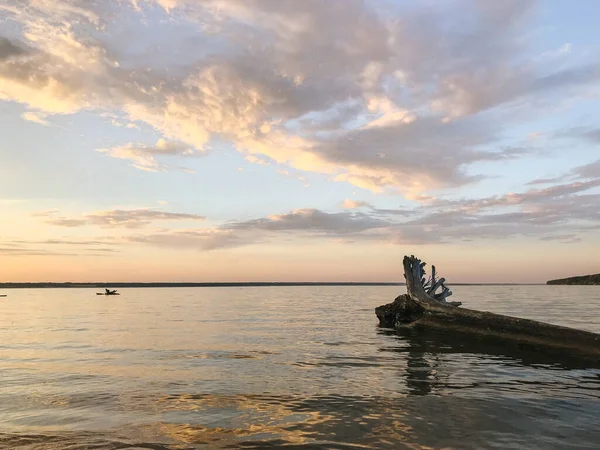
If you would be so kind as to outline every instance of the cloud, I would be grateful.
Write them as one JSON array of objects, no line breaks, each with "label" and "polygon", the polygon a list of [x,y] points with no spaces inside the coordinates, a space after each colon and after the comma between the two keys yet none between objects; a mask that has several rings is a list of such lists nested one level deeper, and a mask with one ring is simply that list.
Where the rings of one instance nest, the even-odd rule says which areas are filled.
[{"label": "cloud", "polygon": [[125,240],[132,243],[145,244],[160,247],[189,250],[209,251],[221,249],[238,247],[256,242],[250,235],[240,236],[235,233],[231,230],[221,229],[193,229],[189,230],[168,230],[161,233],[155,233],[143,235],[126,236]]},{"label": "cloud", "polygon": [[540,55],[540,59],[544,59],[551,60],[556,59],[562,57],[571,53],[573,47],[571,43],[566,43],[553,50],[544,52]]},{"label": "cloud", "polygon": [[[114,245],[118,244],[114,241],[108,240],[80,240],[58,239],[46,239],[48,240],[28,241],[12,241],[16,244],[39,245],[53,245],[76,246],[99,246]],[[5,243],[1,245],[9,245]]]},{"label": "cloud", "polygon": [[[568,172],[558,176],[553,177],[536,179],[528,183],[528,185],[547,184],[561,183],[569,180],[573,182],[575,187],[577,186],[576,182],[581,182],[581,180],[587,180],[587,183],[593,185],[600,177],[600,159],[580,166],[575,167]],[[585,183],[583,186],[587,186]]]},{"label": "cloud", "polygon": [[583,178],[600,178],[600,160],[587,164],[577,167],[573,171],[578,177]]},{"label": "cloud", "polygon": [[111,210],[95,212],[82,216],[82,218],[67,218],[63,217],[53,218],[47,221],[47,223],[58,226],[67,227],[80,227],[88,225],[110,228],[124,227],[125,228],[136,228],[143,227],[157,221],[202,221],[206,218],[200,215],[179,213],[173,213],[147,209],[134,209],[130,210]]},{"label": "cloud", "polygon": [[600,194],[589,194],[584,192],[600,186],[600,179],[588,182],[568,183],[546,189],[533,189],[523,192],[485,198],[450,201],[433,203],[411,211],[370,208],[365,213],[349,212],[332,213],[313,209],[304,209],[242,222],[229,223],[223,226],[228,229],[257,233],[274,239],[287,233],[293,232],[306,238],[319,238],[327,237],[337,240],[367,241],[407,245],[444,244],[469,240],[504,239],[519,236],[536,237],[547,240],[560,240],[566,242],[576,242],[576,233],[584,233],[600,225]]},{"label": "cloud", "polygon": [[342,205],[342,209],[354,209],[365,208],[369,209],[369,213],[376,216],[407,216],[414,215],[417,210],[401,209],[394,209],[378,208],[367,202],[348,199],[345,199]]},{"label": "cloud", "polygon": [[291,231],[312,232],[328,234],[331,233],[344,235],[388,226],[388,222],[381,219],[357,212],[348,212],[330,213],[314,209],[298,209],[285,214],[276,214],[263,218],[240,222],[235,222],[227,225],[228,228],[236,230],[252,230],[273,231],[277,232],[284,231]]},{"label": "cloud", "polygon": [[78,254],[50,251],[42,249],[33,249],[25,247],[0,247],[0,256],[78,256]]},{"label": "cloud", "polygon": [[532,189],[522,192],[484,198],[452,201],[439,201],[422,208],[420,217],[395,224],[393,232],[398,243],[444,243],[470,239],[502,239],[517,236],[530,236],[552,240],[552,236],[564,235],[566,229],[571,233],[589,231],[587,226],[595,227],[600,226],[600,194],[584,193],[600,186],[600,179],[590,181],[567,183],[543,189]]},{"label": "cloud", "polygon": [[129,160],[135,168],[146,171],[154,172],[166,170],[168,166],[159,163],[156,158],[158,156],[195,156],[199,154],[191,149],[187,145],[180,143],[168,141],[164,139],[159,139],[155,145],[131,144],[105,149],[98,149],[98,151],[114,158]]},{"label": "cloud", "polygon": [[[112,238],[95,238],[78,240],[62,239],[13,243],[12,247],[4,244],[4,253],[17,253],[13,245],[82,246],[88,249],[113,248],[109,245],[143,245],[180,250],[209,251],[285,241],[291,239],[310,239],[338,243],[373,242],[396,245],[434,245],[453,244],[469,241],[493,240],[526,237],[566,243],[580,242],[589,233],[595,232],[600,225],[600,193],[594,193],[600,186],[600,178],[586,178],[543,188],[531,188],[521,192],[471,199],[433,199],[410,210],[377,208],[365,202],[346,200],[342,211],[327,211],[311,208],[298,209],[248,220],[229,221],[217,226],[202,228],[169,228],[155,229],[145,232],[142,228],[157,221],[201,221],[204,217],[191,214],[165,212],[145,209],[100,211],[75,218],[62,217],[54,210],[36,214],[56,224],[64,226],[78,226],[91,225],[110,228],[129,229],[128,233]],[[573,173],[586,175],[592,164],[575,169]]]},{"label": "cloud", "polygon": [[[567,182],[544,188],[533,188],[520,192],[474,199],[442,200],[434,198],[414,209],[381,209],[367,203],[348,199],[344,203],[345,211],[333,212],[310,208],[299,209],[249,220],[227,222],[217,227],[188,229],[165,229],[159,232],[141,233],[121,237],[126,242],[179,249],[212,250],[273,242],[294,236],[300,239],[325,239],[332,242],[375,242],[402,245],[420,245],[457,243],[466,241],[507,239],[521,236],[568,243],[579,242],[586,234],[600,226],[600,194],[593,193],[600,185],[600,177]],[[573,172],[586,174],[589,165],[579,167]]]},{"label": "cloud", "polygon": [[461,211],[476,212],[497,208],[504,208],[532,204],[538,204],[550,202],[556,202],[558,199],[571,198],[577,199],[572,194],[577,194],[600,186],[600,178],[598,179],[583,181],[577,181],[556,185],[542,189],[531,189],[522,193],[510,193],[503,195],[476,199],[445,201],[437,201],[429,205],[429,209],[448,208],[454,208]]},{"label": "cloud", "polygon": [[411,245],[455,243],[466,240],[503,239],[518,236],[538,237],[547,240],[557,239],[566,242],[576,242],[576,233],[585,232],[600,226],[600,194],[585,193],[600,186],[600,179],[562,184],[544,189],[531,189],[521,193],[511,193],[501,196],[451,201],[438,201],[414,210],[387,210],[372,208],[366,213],[328,213],[320,210],[306,209],[228,225],[234,229],[261,231],[272,233],[294,231],[308,237],[329,237],[343,239],[351,235],[354,242],[362,240]]},{"label": "cloud", "polygon": [[50,123],[44,119],[47,115],[38,113],[32,112],[26,112],[21,115],[22,119],[45,126],[51,126],[51,123]]},{"label": "cloud", "polygon": [[540,239],[544,241],[559,241],[565,243],[575,243],[580,242],[583,240],[581,238],[574,234],[555,234],[557,235],[552,235],[541,237]]},{"label": "cloud", "polygon": [[164,230],[158,233],[128,235],[121,238],[126,242],[178,249],[207,251],[266,243],[282,238],[291,233],[310,238],[328,238],[340,236],[348,241],[348,236],[361,235],[367,236],[369,232],[388,226],[388,223],[378,218],[359,213],[333,213],[312,209],[302,209],[283,214],[277,214],[262,218],[247,221],[229,222],[214,228]]},{"label": "cloud", "polygon": [[51,209],[38,212],[33,213],[32,215],[35,217],[51,217],[60,212],[60,210],[56,208]]},{"label": "cloud", "polygon": [[50,250],[42,248],[34,248],[27,246],[19,246],[15,247],[11,246],[0,246],[0,256],[7,257],[38,256],[50,257],[61,256],[75,257],[82,256],[87,256],[102,257],[109,256],[113,253],[117,253],[118,250],[111,248],[93,248],[77,249],[77,252],[73,252]]},{"label": "cloud", "polygon": [[565,69],[552,74],[537,78],[532,85],[532,90],[540,92],[549,91],[559,88],[563,89],[595,84],[600,74],[600,64],[596,63],[585,66]]},{"label": "cloud", "polygon": [[47,223],[52,225],[64,227],[73,228],[80,227],[86,225],[87,222],[85,220],[77,219],[59,218],[55,218],[57,219],[52,219],[47,221]]},{"label": "cloud", "polygon": [[369,203],[362,201],[357,201],[349,199],[345,199],[342,206],[345,209],[356,209],[364,207],[370,207]]},{"label": "cloud", "polygon": [[600,143],[600,128],[580,126],[568,129],[559,131],[554,133],[553,137],[563,139],[572,139],[579,140],[583,141],[587,143],[598,144]]},{"label": "cloud", "polygon": [[23,9],[21,0],[6,0],[2,6],[6,25],[15,35],[0,41],[0,99],[18,102],[46,114],[67,114],[85,110],[100,113],[117,111],[124,120],[148,125],[165,138],[154,146],[129,143],[100,150],[110,156],[130,161],[135,168],[148,171],[166,170],[160,157],[202,154],[216,141],[228,141],[243,155],[309,172],[374,191],[392,189],[413,196],[434,189],[459,186],[482,179],[470,169],[476,163],[516,158],[530,151],[512,152],[499,147],[507,121],[490,120],[489,115],[518,104],[530,106],[554,93],[573,95],[598,84],[598,65],[575,66],[570,63],[554,71],[533,61],[526,44],[534,8],[533,1],[474,2],[459,0],[431,8],[423,4],[351,0],[315,1],[243,0],[139,0],[135,2],[86,2],[79,0],[31,2]]},{"label": "cloud", "polygon": [[6,60],[26,54],[28,51],[27,49],[15,44],[11,40],[4,37],[0,37],[0,61]]},{"label": "cloud", "polygon": [[5,256],[78,256],[82,255],[95,256],[108,256],[108,254],[116,253],[120,251],[116,246],[122,244],[114,238],[101,238],[99,239],[83,239],[79,240],[67,239],[22,240],[13,240],[9,242],[4,242],[0,241],[0,255]]},{"label": "cloud", "polygon": [[546,178],[541,178],[533,180],[525,184],[529,185],[550,184],[556,183],[564,180],[565,179],[565,175],[561,175],[561,176]]},{"label": "cloud", "polygon": [[[304,187],[310,187],[310,183],[308,183],[307,178],[301,175],[298,175],[294,173],[290,173],[290,171],[283,169],[276,169],[277,173],[278,173],[286,177],[291,177],[296,179],[304,184]],[[268,163],[255,159],[257,158],[247,157],[246,159],[250,162],[256,163],[264,165],[268,165]]]}]

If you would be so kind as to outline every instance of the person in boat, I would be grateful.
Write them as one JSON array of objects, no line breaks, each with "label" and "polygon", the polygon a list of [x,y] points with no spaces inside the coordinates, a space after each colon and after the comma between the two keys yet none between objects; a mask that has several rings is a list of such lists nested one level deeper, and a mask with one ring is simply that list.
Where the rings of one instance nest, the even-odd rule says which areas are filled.
[{"label": "person in boat", "polygon": [[112,291],[107,288],[105,288],[105,295],[115,295],[117,291],[118,290],[112,290]]}]

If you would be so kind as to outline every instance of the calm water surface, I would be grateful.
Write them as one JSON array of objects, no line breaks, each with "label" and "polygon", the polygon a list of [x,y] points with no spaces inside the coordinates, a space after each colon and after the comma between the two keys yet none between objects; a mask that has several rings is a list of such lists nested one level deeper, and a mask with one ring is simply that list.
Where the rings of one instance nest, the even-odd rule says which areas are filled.
[{"label": "calm water surface", "polygon": [[[374,307],[392,300],[404,287],[263,287],[251,288],[123,289],[120,297],[97,297],[92,290],[13,290],[0,300],[0,448],[35,449],[78,449],[327,448],[335,449],[404,448],[592,449],[600,447],[600,370],[591,363],[557,360],[533,351],[524,352],[454,335],[412,332],[400,334],[378,328]],[[465,306],[600,332],[600,286],[459,286],[452,289]]]}]

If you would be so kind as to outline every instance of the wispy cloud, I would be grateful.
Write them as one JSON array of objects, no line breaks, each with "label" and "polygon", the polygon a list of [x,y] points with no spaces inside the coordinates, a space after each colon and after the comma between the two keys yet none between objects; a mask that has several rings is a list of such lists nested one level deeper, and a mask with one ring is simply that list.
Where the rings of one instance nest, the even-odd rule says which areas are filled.
[{"label": "wispy cloud", "polygon": [[213,229],[166,230],[160,233],[154,233],[142,235],[134,235],[126,237],[125,240],[132,243],[152,245],[153,246],[187,250],[206,251],[238,247],[258,242],[249,233],[242,237],[231,230],[214,228]]},{"label": "wispy cloud", "polygon": [[79,240],[69,239],[18,240],[6,241],[0,241],[0,255],[5,256],[13,256],[17,257],[24,256],[106,256],[120,252],[119,246],[123,244],[114,238],[104,238],[102,239],[83,239]]},{"label": "wispy cloud", "polygon": [[87,222],[81,219],[73,219],[58,217],[60,218],[51,219],[46,222],[49,224],[63,227],[74,228],[84,226]]},{"label": "wispy cloud", "polygon": [[68,256],[80,256],[76,253],[71,253],[56,251],[51,251],[43,249],[34,249],[26,247],[0,247],[0,255],[7,256]]},{"label": "wispy cloud", "polygon": [[[31,240],[13,241],[13,245],[49,245],[56,246],[54,245],[63,246],[105,246],[116,245],[117,243],[114,239],[94,240],[83,240],[61,239],[47,239],[45,240]],[[8,243],[3,243],[4,246],[9,245]]]},{"label": "wispy cloud", "polygon": [[589,178],[600,178],[600,158],[599,160],[580,166],[576,167],[573,171],[574,174],[579,177],[584,179]]},{"label": "wispy cloud", "polygon": [[389,224],[381,219],[358,212],[345,212],[331,213],[325,212],[315,209],[300,209],[284,214],[275,214],[264,218],[240,222],[235,222],[227,225],[228,228],[239,230],[245,229],[271,231],[293,231],[314,232],[344,234],[363,231],[375,228],[385,227]]},{"label": "wispy cloud", "polygon": [[176,142],[171,142],[161,138],[155,145],[131,144],[127,144],[123,146],[118,146],[106,149],[98,149],[98,151],[114,158],[129,160],[135,168],[146,171],[153,172],[162,171],[166,170],[169,166],[159,163],[156,157],[173,156],[188,156],[199,155],[194,150],[190,149],[188,145]]},{"label": "wispy cloud", "polygon": [[551,60],[563,57],[571,53],[573,48],[572,44],[567,42],[563,44],[557,48],[545,52],[540,55],[540,59],[547,60]]},{"label": "wispy cloud", "polygon": [[370,204],[366,202],[362,201],[358,201],[350,199],[345,199],[342,206],[345,209],[356,209],[364,207],[370,207]]},{"label": "wispy cloud", "polygon": [[50,217],[60,212],[60,210],[56,208],[54,208],[52,209],[46,210],[33,213],[32,215],[35,217]]},{"label": "wispy cloud", "polygon": [[26,112],[21,115],[21,116],[24,120],[39,124],[45,126],[51,126],[52,124],[46,120],[45,119],[46,115],[41,113],[31,112]]},{"label": "wispy cloud", "polygon": [[[208,251],[284,241],[289,238],[327,241],[339,243],[371,242],[402,245],[454,244],[467,241],[496,240],[523,237],[567,243],[579,242],[600,226],[600,194],[592,192],[600,186],[600,178],[561,184],[542,189],[534,188],[517,193],[473,199],[435,201],[410,210],[376,208],[364,202],[352,201],[345,202],[346,211],[327,211],[311,208],[299,209],[249,220],[229,221],[217,226],[202,228],[153,228],[146,232],[143,227],[157,221],[202,221],[202,216],[180,213],[168,213],[151,210],[111,210],[84,215],[81,219],[51,218],[52,222],[63,226],[90,225],[120,229],[140,229],[136,232],[121,234],[110,239],[52,240],[29,242],[28,244],[45,245],[84,246],[91,250],[95,248],[113,248],[117,245],[143,245],[180,250]],[[4,252],[19,253],[16,249]],[[57,216],[53,210],[48,216]]]},{"label": "wispy cloud", "polygon": [[201,221],[206,220],[204,216],[194,214],[174,213],[148,209],[132,209],[130,210],[114,210],[100,211],[83,215],[81,218],[59,217],[54,217],[48,220],[47,223],[58,226],[67,227],[80,227],[88,225],[111,228],[123,227],[126,228],[137,228],[145,226],[157,221]]},{"label": "wispy cloud", "polygon": [[[577,166],[567,172],[557,176],[546,178],[542,178],[536,179],[528,183],[528,185],[549,184],[563,183],[566,182],[571,181],[573,189],[579,186],[586,187],[584,186],[594,185],[600,178],[600,159],[583,165]],[[558,185],[558,184],[547,189],[564,189],[566,185]],[[580,185],[583,180],[587,184]]]},{"label": "wispy cloud", "polygon": [[77,249],[77,251],[69,251],[51,250],[43,248],[26,246],[16,247],[12,247],[0,246],[0,256],[9,257],[58,257],[78,257],[83,256],[106,257],[111,256],[119,251],[117,249],[107,248],[95,248]]},{"label": "wispy cloud", "polygon": [[556,234],[554,235],[550,235],[541,237],[540,239],[544,241],[559,241],[563,243],[575,243],[583,241],[580,237],[574,234]]}]

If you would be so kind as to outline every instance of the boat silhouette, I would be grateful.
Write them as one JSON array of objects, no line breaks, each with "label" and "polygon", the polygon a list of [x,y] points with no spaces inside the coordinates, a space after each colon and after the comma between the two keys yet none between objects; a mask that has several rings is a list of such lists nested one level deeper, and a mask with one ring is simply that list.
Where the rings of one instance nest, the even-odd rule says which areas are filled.
[{"label": "boat silhouette", "polygon": [[113,290],[105,289],[105,292],[101,293],[96,293],[96,295],[104,295],[108,296],[113,295],[121,295],[116,291],[118,290]]}]

